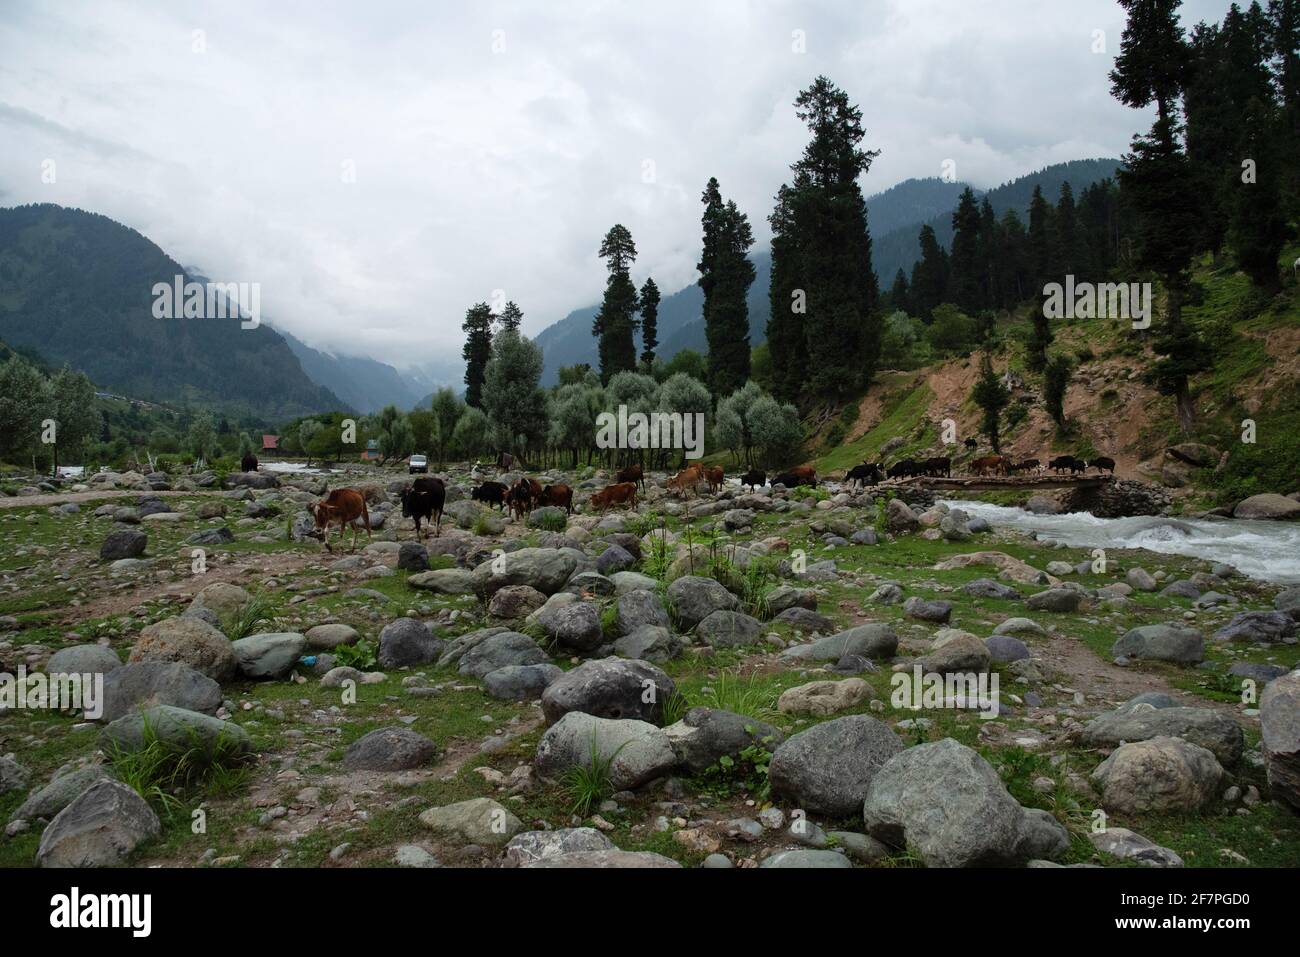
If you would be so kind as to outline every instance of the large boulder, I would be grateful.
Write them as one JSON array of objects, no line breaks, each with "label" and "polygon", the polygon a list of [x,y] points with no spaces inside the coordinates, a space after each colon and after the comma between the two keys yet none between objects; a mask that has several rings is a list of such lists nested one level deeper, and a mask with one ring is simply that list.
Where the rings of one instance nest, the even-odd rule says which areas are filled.
[{"label": "large boulder", "polygon": [[286,676],[307,649],[307,639],[300,633],[263,633],[240,639],[231,644],[236,657],[240,673],[247,677],[255,679],[276,679]]},{"label": "large boulder", "polygon": [[1083,597],[1082,593],[1072,588],[1052,588],[1030,596],[1026,602],[1026,606],[1032,610],[1042,610],[1063,613],[1070,613],[1077,610]]},{"label": "large boulder", "polygon": [[487,609],[490,618],[506,620],[516,620],[525,618],[542,607],[547,602],[547,596],[528,585],[510,585],[498,589],[489,600]]},{"label": "large boulder", "polygon": [[108,534],[101,546],[100,557],[102,561],[114,561],[131,558],[137,558],[144,554],[148,541],[147,536],[144,532],[134,528],[118,528]]},{"label": "large boulder", "polygon": [[97,644],[82,644],[59,650],[51,656],[46,666],[46,673],[50,675],[90,675],[97,674],[106,675],[123,666],[119,656],[114,650],[106,646]]},{"label": "large boulder", "polygon": [[890,624],[877,622],[860,625],[807,644],[792,646],[782,651],[780,657],[786,661],[809,662],[837,661],[847,655],[880,659],[893,657],[898,647],[898,637]]},{"label": "large boulder", "polygon": [[663,730],[643,721],[603,718],[573,710],[566,714],[544,733],[537,749],[534,766],[538,774],[547,779],[559,779],[573,768],[591,768],[594,762],[607,763],[610,783],[617,791],[635,788],[671,772],[677,761],[668,736]]},{"label": "large boulder", "polygon": [[542,708],[548,724],[555,724],[567,713],[576,711],[599,717],[613,719],[634,719],[662,725],[664,702],[676,692],[675,684],[662,670],[644,660],[610,657],[585,662],[551,683],[542,695]]},{"label": "large boulder", "polygon": [[500,631],[486,637],[466,650],[458,660],[458,673],[481,678],[498,669],[514,665],[534,665],[548,663],[550,659],[546,652],[529,636],[515,631]]},{"label": "large boulder", "polygon": [[106,675],[103,684],[102,711],[97,720],[112,722],[134,711],[147,710],[158,705],[166,705],[204,714],[215,714],[222,702],[221,687],[215,680],[180,662],[168,661],[148,661],[128,664]]},{"label": "large boulder", "polygon": [[450,595],[472,594],[474,590],[474,582],[473,573],[464,569],[450,568],[420,572],[410,575],[407,579],[407,584],[414,588]]},{"label": "large boulder", "polygon": [[563,671],[556,665],[548,663],[526,665],[508,665],[487,673],[483,678],[485,689],[493,697],[504,700],[535,700],[539,698],[546,687],[562,675]]},{"label": "large boulder", "polygon": [[435,635],[425,623],[413,618],[403,617],[390,622],[382,629],[379,640],[378,662],[382,668],[401,668],[437,661],[446,647],[446,642]]},{"label": "large boulder", "polygon": [[506,865],[516,867],[533,865],[540,861],[547,860],[567,854],[618,850],[604,834],[592,827],[576,827],[522,832],[514,836],[506,846]]},{"label": "large boulder", "polygon": [[784,734],[772,725],[754,718],[722,710],[703,707],[689,709],[683,719],[664,729],[680,766],[692,773],[699,773],[714,765],[724,756],[735,758],[742,751],[752,746],[772,751],[784,740]]},{"label": "large boulder", "polygon": [[629,635],[646,625],[664,628],[670,628],[670,620],[663,603],[655,591],[639,589],[620,594],[616,602],[616,627],[621,635]]},{"label": "large boulder", "polygon": [[1295,811],[1300,811],[1300,671],[1293,671],[1274,680],[1267,685],[1260,699],[1260,717],[1262,736],[1262,749],[1266,764],[1268,781],[1274,797],[1288,803]]},{"label": "large boulder", "polygon": [[311,627],[305,634],[306,643],[313,649],[329,651],[341,646],[354,646],[361,637],[353,626],[341,623],[328,623]]},{"label": "large boulder", "polygon": [[668,586],[667,595],[682,629],[687,630],[692,629],[716,610],[734,611],[739,609],[740,603],[736,596],[714,579],[690,575],[679,577]]},{"label": "large boulder", "polygon": [[1112,656],[1166,661],[1181,664],[1195,664],[1204,659],[1204,642],[1200,632],[1195,629],[1172,624],[1154,624],[1131,629],[1112,646]]},{"label": "large boulder", "polygon": [[953,607],[951,602],[944,600],[929,600],[916,596],[907,599],[903,606],[904,613],[908,616],[919,620],[940,623],[948,623]]},{"label": "large boulder", "polygon": [[1273,493],[1264,493],[1247,498],[1236,505],[1232,516],[1239,519],[1278,520],[1300,520],[1300,502],[1282,495]]},{"label": "large boulder", "polygon": [[343,756],[343,767],[350,771],[376,771],[385,772],[410,770],[431,764],[438,754],[437,745],[431,740],[407,727],[392,727],[371,731],[351,744]]},{"label": "large boulder", "polygon": [[1290,615],[1279,611],[1250,611],[1236,614],[1230,621],[1214,633],[1214,641],[1246,641],[1258,643],[1275,643],[1280,642],[1294,635],[1297,629],[1297,623]]},{"label": "large boulder", "polygon": [[207,608],[223,619],[239,614],[253,602],[253,596],[240,586],[223,582],[213,582],[197,593],[191,603],[192,608]]},{"label": "large boulder", "polygon": [[523,864],[524,868],[597,870],[616,869],[679,869],[682,865],[671,858],[650,851],[629,851],[613,848],[608,850],[590,851],[579,851],[551,856],[544,859]]},{"label": "large boulder", "polygon": [[931,651],[918,661],[926,674],[956,674],[983,673],[988,671],[991,663],[991,653],[983,641],[968,632],[948,630],[941,638],[937,637]]},{"label": "large boulder", "polygon": [[89,765],[58,774],[46,785],[32,792],[11,816],[11,820],[35,821],[52,819],[72,802],[92,787],[104,781],[116,780],[102,765]]},{"label": "large boulder", "polygon": [[548,596],[561,590],[578,568],[581,554],[571,549],[537,548],[521,548],[482,562],[473,571],[474,589],[481,599],[487,601],[500,588],[510,585],[527,585]]},{"label": "large boulder", "polygon": [[769,779],[773,796],[786,800],[808,811],[841,818],[858,812],[872,778],[889,759],[904,749],[904,742],[887,725],[868,715],[851,715],[818,724],[789,738],[776,749],[769,764]]},{"label": "large boulder", "polygon": [[641,659],[658,664],[662,664],[681,655],[683,648],[682,640],[671,634],[668,628],[651,625],[643,625],[613,642],[613,652],[620,657]]},{"label": "large boulder", "polygon": [[731,648],[749,646],[761,641],[763,628],[762,623],[750,616],[739,611],[719,610],[708,614],[696,627],[696,636],[715,648]]},{"label": "large boulder", "polygon": [[1223,768],[1210,751],[1177,737],[1159,736],[1122,745],[1095,769],[1090,778],[1101,786],[1103,807],[1113,812],[1132,814],[1200,811],[1217,798],[1224,775]]},{"label": "large boulder", "polygon": [[1024,863],[1027,847],[1024,841],[1025,813],[1007,791],[995,770],[975,751],[948,737],[939,741],[911,747],[891,758],[872,778],[865,796],[863,812],[867,833],[889,846],[914,850],[929,867],[1005,866]]},{"label": "large boulder", "polygon": [[536,616],[536,620],[548,636],[563,648],[585,652],[598,648],[604,641],[600,612],[595,603],[578,601],[554,607],[543,608]]},{"label": "large boulder", "polygon": [[1211,751],[1222,765],[1233,766],[1238,762],[1243,752],[1244,736],[1241,728],[1231,717],[1212,709],[1185,707],[1166,707],[1156,708],[1138,705],[1128,709],[1123,708],[1101,714],[1087,724],[1081,734],[1083,742],[1092,747],[1115,748],[1126,742],[1137,742],[1159,737],[1178,737]]},{"label": "large boulder", "polygon": [[494,799],[479,797],[449,805],[428,809],[419,816],[421,823],[432,831],[438,840],[461,845],[474,845],[490,847],[502,847],[524,828],[522,822]]},{"label": "large boulder", "polygon": [[826,717],[858,706],[870,696],[870,686],[861,678],[852,677],[841,680],[816,681],[787,689],[781,694],[777,703],[777,709],[784,714],[810,714],[816,717]]},{"label": "large boulder", "polygon": [[207,760],[239,760],[252,754],[254,750],[249,733],[237,724],[204,714],[166,705],[158,705],[141,711],[132,712],[108,724],[100,733],[100,746],[109,754],[136,754],[153,744],[177,754],[199,753]]},{"label": "large boulder", "polygon": [[60,811],[42,834],[36,858],[39,866],[65,868],[113,867],[123,864],[140,845],[160,835],[161,824],[156,814],[132,788],[113,780],[106,780],[92,786]]},{"label": "large boulder", "polygon": [[142,629],[128,659],[130,663],[154,661],[173,661],[186,665],[218,682],[225,682],[234,678],[238,665],[231,643],[220,631],[198,618],[178,617],[161,620]]}]

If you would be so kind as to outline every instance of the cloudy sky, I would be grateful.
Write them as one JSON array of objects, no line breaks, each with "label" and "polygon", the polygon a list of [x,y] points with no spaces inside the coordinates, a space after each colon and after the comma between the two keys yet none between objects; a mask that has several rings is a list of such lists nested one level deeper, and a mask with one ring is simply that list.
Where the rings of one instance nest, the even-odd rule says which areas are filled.
[{"label": "cloudy sky", "polygon": [[[459,356],[463,312],[499,289],[522,306],[529,335],[600,296],[605,274],[596,252],[605,229],[617,221],[630,228],[640,252],[634,276],[653,274],[665,293],[695,280],[701,190],[711,174],[749,215],[763,244],[772,197],[807,140],[790,104],[799,89],[821,72],[848,91],[863,111],[868,146],[883,151],[862,185],[869,195],[911,177],[939,175],[944,159],[954,159],[959,179],[990,187],[1053,162],[1121,153],[1144,118],[1109,97],[1107,75],[1118,47],[1124,19],[1114,0],[853,0],[849,2],[522,2],[28,3],[5,0],[0,18],[0,206],[47,201],[101,212],[141,231],[174,257],[218,280],[261,283],[263,314],[312,344],[401,364]],[[1228,0],[1187,0],[1183,20],[1220,19]],[[42,180],[43,162],[53,159],[56,182]]]}]

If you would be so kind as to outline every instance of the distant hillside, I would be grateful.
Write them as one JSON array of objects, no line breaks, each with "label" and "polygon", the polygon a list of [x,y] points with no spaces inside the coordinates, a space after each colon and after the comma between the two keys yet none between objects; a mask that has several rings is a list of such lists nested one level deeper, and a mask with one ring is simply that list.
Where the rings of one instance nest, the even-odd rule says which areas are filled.
[{"label": "distant hillside", "polygon": [[[931,223],[945,247],[951,242],[951,214],[966,183],[931,178],[908,180],[867,199],[869,227],[873,238],[873,265],[885,292],[899,267],[909,274],[919,255],[917,237],[923,224]],[[1063,182],[1069,180],[1077,195],[1085,186],[1114,174],[1120,160],[1082,160],[1055,165],[992,190],[987,194],[998,215],[1011,206],[1024,214],[1036,183],[1053,202]],[[546,358],[543,385],[555,384],[559,368],[581,362],[597,364],[596,346],[590,327],[598,307],[594,305],[576,310],[541,332],[535,340],[543,349]],[[705,332],[702,317],[702,290],[692,284],[662,299],[659,316],[659,355],[667,359],[686,348],[706,352]],[[752,253],[757,278],[748,293],[751,345],[765,341],[768,315],[768,286],[771,264],[770,252],[765,248]]]},{"label": "distant hillside", "polygon": [[143,235],[102,215],[49,204],[0,209],[0,333],[15,349],[34,348],[52,365],[67,364],[83,371],[104,390],[154,401],[188,404],[239,415],[252,414],[270,421],[345,407],[335,394],[311,381],[283,337],[267,326],[243,330],[236,319],[154,319],[152,287],[186,271]]},{"label": "distant hillside", "polygon": [[299,361],[304,372],[318,385],[328,388],[353,410],[366,414],[374,413],[391,404],[402,410],[410,409],[421,399],[421,392],[417,386],[394,367],[368,357],[335,355],[309,347],[290,334],[281,330],[280,334]]}]

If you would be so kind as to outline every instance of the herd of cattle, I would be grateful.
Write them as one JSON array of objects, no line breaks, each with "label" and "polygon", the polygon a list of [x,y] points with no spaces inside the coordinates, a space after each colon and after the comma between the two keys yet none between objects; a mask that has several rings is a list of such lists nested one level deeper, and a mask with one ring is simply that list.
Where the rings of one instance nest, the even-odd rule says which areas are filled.
[{"label": "herd of cattle", "polygon": [[[509,513],[512,518],[524,519],[535,507],[552,506],[573,514],[575,490],[563,483],[545,484],[524,476],[510,485],[497,481],[482,481],[471,490],[470,498]],[[337,489],[311,507],[316,527],[312,534],[329,548],[329,528],[338,523],[339,542],[342,546],[345,527],[352,526],[354,551],[359,534],[357,522],[364,524],[369,542],[371,533],[367,503],[383,501],[384,491],[379,484]],[[1104,456],[1089,460],[1069,455],[1058,456],[1043,466],[1038,459],[1015,461],[1001,454],[976,458],[967,466],[971,475],[1000,475],[1051,470],[1056,472],[1085,473],[1089,467],[1114,474],[1115,460]],[[414,520],[417,538],[422,538],[422,522],[429,522],[439,535],[447,491],[443,480],[432,475],[418,478],[401,492],[402,516]],[[923,460],[903,459],[886,468],[882,463],[861,463],[846,474],[844,483],[864,487],[890,479],[920,476],[951,477],[952,458],[932,457]],[[614,506],[637,507],[637,492],[647,487],[642,465],[635,464],[616,471],[615,482],[589,496],[588,508],[601,513]],[[694,463],[667,479],[666,490],[686,496],[703,483],[713,495],[723,487],[724,468]],[[792,488],[818,485],[814,468],[800,465],[772,476],[772,484]],[[768,475],[756,468],[740,476],[740,483],[754,490],[767,484]]]}]

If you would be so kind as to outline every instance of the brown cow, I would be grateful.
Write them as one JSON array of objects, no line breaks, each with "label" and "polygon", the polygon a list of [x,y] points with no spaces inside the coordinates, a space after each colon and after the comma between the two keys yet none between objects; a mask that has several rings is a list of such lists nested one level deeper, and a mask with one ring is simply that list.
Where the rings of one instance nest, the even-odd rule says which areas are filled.
[{"label": "brown cow", "polygon": [[639,484],[643,490],[645,487],[645,480],[642,466],[638,462],[625,468],[618,470],[615,477],[617,483],[630,483]]},{"label": "brown cow", "polygon": [[975,475],[1007,475],[1010,469],[1010,460],[1004,456],[998,455],[990,455],[973,460],[969,465],[971,473]]},{"label": "brown cow", "polygon": [[355,489],[344,488],[331,491],[327,497],[311,507],[315,521],[315,536],[321,540],[329,552],[333,550],[328,540],[328,528],[335,521],[339,522],[340,532],[339,541],[341,546],[343,540],[345,527],[351,523],[354,531],[352,551],[355,551],[358,535],[354,521],[363,517],[368,537],[368,544],[371,539],[371,531],[365,497]]},{"label": "brown cow", "polygon": [[724,469],[720,466],[710,466],[703,469],[703,476],[708,485],[710,492],[716,494],[722,487],[724,475]]},{"label": "brown cow", "polygon": [[564,508],[568,514],[572,514],[572,506],[573,492],[572,488],[564,484],[545,485],[539,499],[539,504],[546,506],[554,506]]},{"label": "brown cow", "polygon": [[689,490],[698,484],[702,476],[701,466],[697,463],[689,466],[667,480],[666,486],[669,491],[678,490],[686,497]]},{"label": "brown cow", "polygon": [[593,494],[589,500],[591,507],[602,512],[612,505],[629,504],[629,508],[635,508],[637,504],[637,488],[635,484],[630,482],[610,485],[604,489]]}]

